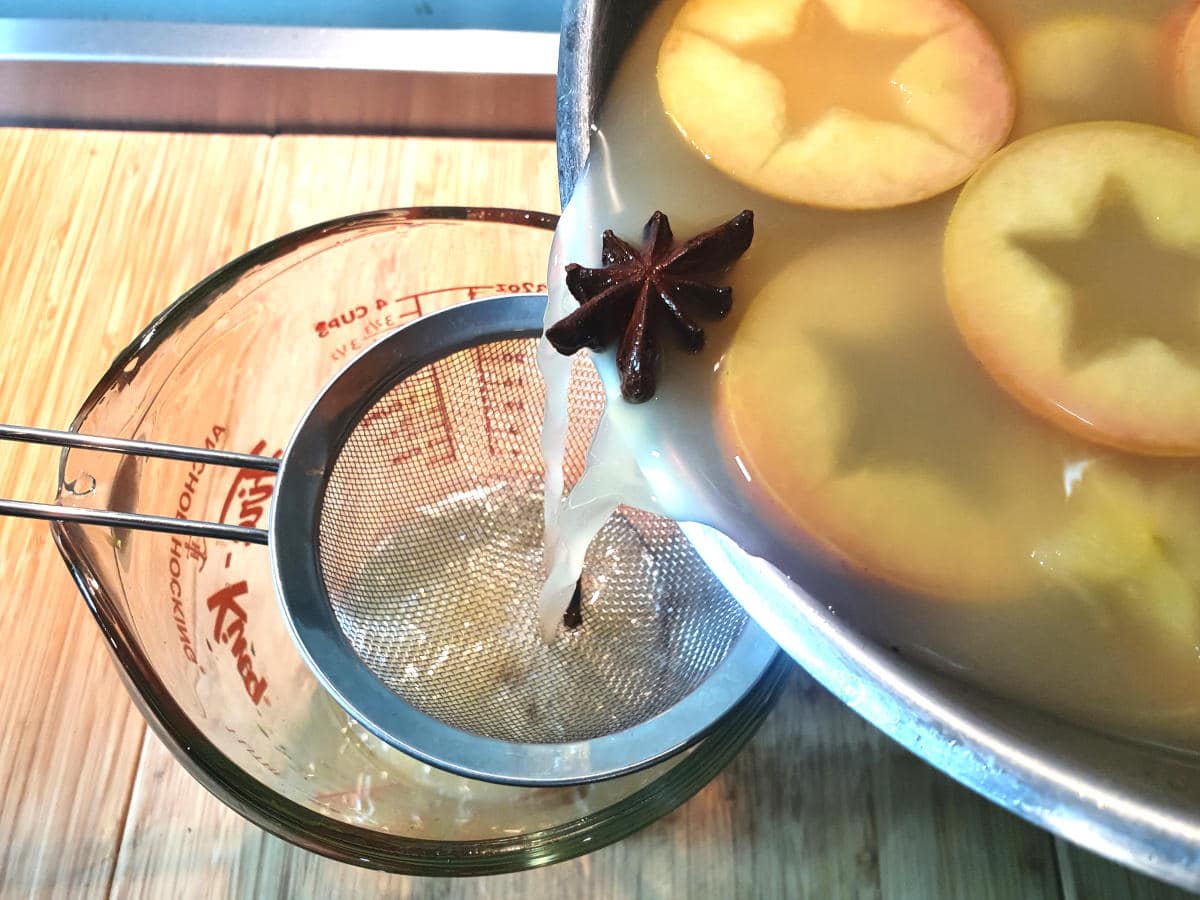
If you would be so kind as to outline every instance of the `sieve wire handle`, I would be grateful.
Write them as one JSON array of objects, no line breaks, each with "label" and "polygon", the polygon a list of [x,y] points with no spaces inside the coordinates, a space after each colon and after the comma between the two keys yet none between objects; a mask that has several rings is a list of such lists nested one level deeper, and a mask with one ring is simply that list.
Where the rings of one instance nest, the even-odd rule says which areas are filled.
[{"label": "sieve wire handle", "polygon": [[[277,472],[281,461],[277,458],[219,450],[67,432],[26,426],[0,424],[0,440],[50,445],[194,462],[234,468],[271,472]],[[0,515],[87,524],[100,524],[123,528],[264,544],[268,544],[268,533],[264,529],[110,510],[88,509],[14,500],[0,500]]]}]

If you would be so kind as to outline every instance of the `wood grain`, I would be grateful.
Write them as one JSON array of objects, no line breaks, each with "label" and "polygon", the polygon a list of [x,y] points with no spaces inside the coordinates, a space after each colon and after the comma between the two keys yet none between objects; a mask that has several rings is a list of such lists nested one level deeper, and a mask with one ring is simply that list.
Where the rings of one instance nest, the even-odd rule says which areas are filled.
[{"label": "wood grain", "polygon": [[[1056,841],[954,784],[865,724],[800,674],[761,732],[725,772],[682,809],[619,844],[549,869],[491,878],[446,881],[385,875],[334,863],[292,847],[247,824],[192,781],[134,713],[88,613],[53,549],[44,524],[0,519],[0,548],[7,576],[0,584],[0,627],[7,643],[0,665],[0,897],[287,897],[512,898],[533,896],[668,897],[1165,898],[1184,895]],[[65,424],[117,350],[179,291],[241,250],[288,230],[338,215],[383,206],[439,203],[555,207],[553,147],[546,143],[314,137],[277,138],[0,130],[0,420]],[[0,490],[44,499],[52,488],[56,453],[33,448],[7,449],[0,456]]]},{"label": "wood grain", "polygon": [[[116,352],[152,314],[195,279],[219,264],[248,239],[243,196],[268,149],[262,138],[218,138],[195,143],[180,137],[95,133],[3,131],[0,137],[0,243],[5,249],[0,262],[0,420],[19,423],[66,424]],[[119,682],[91,618],[54,549],[44,522],[1,520],[0,541],[7,574],[0,587],[0,627],[8,648],[0,663],[0,884],[13,895],[104,895],[111,878],[144,726]],[[10,496],[47,500],[53,489],[57,454],[49,449],[14,445],[0,455],[0,484]],[[222,179],[227,193],[196,191],[192,178]]]}]

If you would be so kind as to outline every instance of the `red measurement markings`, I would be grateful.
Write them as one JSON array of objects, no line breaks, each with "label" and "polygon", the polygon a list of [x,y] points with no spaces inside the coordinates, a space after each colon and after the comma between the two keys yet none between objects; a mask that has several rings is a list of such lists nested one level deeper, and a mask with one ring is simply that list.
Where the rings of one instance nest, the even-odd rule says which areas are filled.
[{"label": "red measurement markings", "polygon": [[372,317],[363,324],[362,337],[367,338],[396,328],[421,316],[423,312],[419,296],[397,300],[397,307],[384,314],[380,314]]},{"label": "red measurement markings", "polygon": [[[376,333],[388,327],[384,324],[389,318],[400,323],[423,315],[422,298],[449,293],[466,293],[468,299],[497,294],[543,293],[548,289],[545,282],[524,281],[520,282],[502,282],[484,285],[463,285],[425,290],[392,298],[379,298],[345,308],[332,316],[314,323],[313,328],[318,338],[326,338],[339,329],[368,319],[366,335]],[[386,311],[387,316],[379,316]]]},{"label": "red measurement markings", "polygon": [[329,318],[315,322],[313,328],[318,338],[325,338],[342,328],[367,319],[374,314],[376,318],[385,312],[402,320],[413,319],[422,314],[420,299],[423,294],[418,293],[394,298],[377,298],[372,301],[349,307]]},{"label": "red measurement markings", "polygon": [[521,293],[522,284],[457,284],[450,288],[433,288],[390,298],[379,296],[374,300],[348,307],[327,319],[323,319],[312,326],[318,337],[328,337],[336,330],[370,318],[368,325],[376,325],[388,317],[379,315],[385,312],[403,322],[420,316],[422,310],[421,299],[439,294],[467,294],[467,299],[472,300],[486,294]]},{"label": "red measurement markings", "polygon": [[529,363],[525,353],[510,351],[498,351],[484,347],[476,347],[473,351],[479,384],[488,450],[491,455],[520,456],[522,452],[519,437],[527,420],[525,413],[526,404],[523,398],[526,392],[526,381],[520,370]]},{"label": "red measurement markings", "polygon": [[[393,330],[420,317],[423,313],[420,297],[415,295],[391,301],[377,300],[376,303],[396,303],[395,308],[368,317],[367,307],[357,307],[354,312],[355,318],[351,320],[357,322],[361,318],[360,331],[356,336],[333,348],[330,355],[335,362],[343,360],[352,353],[356,353],[366,348],[374,337],[382,333]],[[319,326],[323,323],[318,323],[318,337],[324,337],[331,333],[327,330],[322,333]],[[363,315],[359,318],[357,310],[364,310]]]},{"label": "red measurement markings", "polygon": [[362,419],[359,428],[377,424],[386,429],[376,440],[390,449],[392,465],[398,466],[418,458],[428,464],[440,464],[455,460],[457,453],[450,415],[440,374],[436,365],[429,365],[412,374],[374,406]]},{"label": "red measurement markings", "polygon": [[500,294],[543,293],[547,292],[547,284],[543,282],[524,281],[519,283],[498,283],[491,289]]}]

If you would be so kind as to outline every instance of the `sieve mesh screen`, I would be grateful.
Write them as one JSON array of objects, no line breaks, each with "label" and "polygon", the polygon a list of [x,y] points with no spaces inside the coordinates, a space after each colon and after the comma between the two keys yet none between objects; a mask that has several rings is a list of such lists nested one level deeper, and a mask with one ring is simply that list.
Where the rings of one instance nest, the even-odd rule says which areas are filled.
[{"label": "sieve mesh screen", "polygon": [[[413,707],[459,729],[498,740],[545,743],[587,740],[632,727],[668,709],[694,690],[727,655],[746,624],[745,615],[670,520],[624,506],[613,515],[588,550],[583,581],[583,625],[546,645],[539,636],[536,607],[542,578],[542,464],[540,437],[544,391],[534,360],[535,339],[491,342],[452,354],[415,372],[388,391],[355,424],[327,476],[317,532],[320,571],[337,622],[357,656],[386,686]],[[566,475],[568,486],[579,477],[605,397],[592,363],[579,357],[572,372]]]}]

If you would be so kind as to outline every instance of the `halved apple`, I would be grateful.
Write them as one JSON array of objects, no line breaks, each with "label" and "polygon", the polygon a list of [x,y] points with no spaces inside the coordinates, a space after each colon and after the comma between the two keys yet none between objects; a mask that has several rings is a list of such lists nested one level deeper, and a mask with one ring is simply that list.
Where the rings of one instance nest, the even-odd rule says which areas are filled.
[{"label": "halved apple", "polygon": [[664,108],[688,141],[720,170],[767,195],[815,206],[850,209],[886,208],[919,201],[956,187],[1003,143],[1012,126],[1015,105],[1013,84],[1000,51],[978,20],[957,0],[689,0],[681,9],[660,46],[657,81]]},{"label": "halved apple", "polygon": [[1175,131],[1129,123],[1083,123],[1043,131],[1012,144],[984,165],[962,192],[951,216],[944,244],[944,274],[949,304],[967,344],[995,379],[1032,411],[1092,441],[1151,455],[1200,455],[1200,215],[1200,141]]},{"label": "halved apple", "polygon": [[[945,306],[938,275],[937,241],[921,242],[889,222],[808,251],[780,273],[748,304],[718,369],[717,416],[724,446],[749,478],[748,491],[764,515],[785,531],[791,529],[873,578],[925,594],[968,601],[1024,596],[1039,575],[1030,560],[1030,522],[1054,522],[1061,505],[1061,467],[1052,430],[1027,415],[988,379],[962,345]],[[921,233],[935,234],[944,211],[922,209]]]}]

